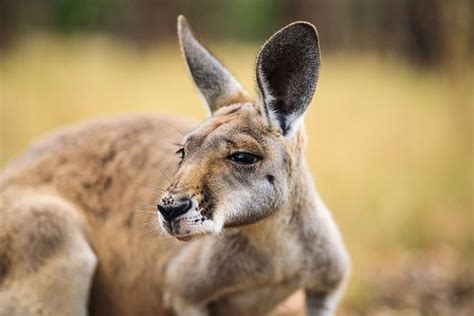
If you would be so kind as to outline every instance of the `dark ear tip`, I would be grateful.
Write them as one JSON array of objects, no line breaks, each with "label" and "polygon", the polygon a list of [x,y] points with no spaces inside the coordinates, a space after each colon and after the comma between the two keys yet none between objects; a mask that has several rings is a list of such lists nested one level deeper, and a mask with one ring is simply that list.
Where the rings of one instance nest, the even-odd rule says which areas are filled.
[{"label": "dark ear tip", "polygon": [[290,24],[280,30],[279,32],[283,32],[290,31],[313,37],[316,42],[318,42],[318,37],[319,39],[317,28],[312,23],[304,21],[298,21]]},{"label": "dark ear tip", "polygon": [[264,53],[272,49],[274,45],[279,45],[279,43],[283,42],[295,44],[299,43],[299,47],[305,47],[305,49],[310,47],[314,47],[317,55],[319,56],[319,40],[318,33],[316,27],[312,24],[308,22],[304,21],[298,21],[290,24],[282,28],[272,35],[265,43],[262,48],[257,57],[257,68],[263,58],[265,58]]},{"label": "dark ear tip", "polygon": [[308,22],[302,21],[298,21],[290,24],[282,28],[272,35],[266,42],[263,46],[258,56],[257,61],[264,57],[263,56],[262,52],[271,48],[275,44],[280,43],[283,41],[287,43],[298,43],[302,46],[312,46],[316,48],[317,54],[319,54],[319,40],[318,33],[316,27],[312,24]]}]

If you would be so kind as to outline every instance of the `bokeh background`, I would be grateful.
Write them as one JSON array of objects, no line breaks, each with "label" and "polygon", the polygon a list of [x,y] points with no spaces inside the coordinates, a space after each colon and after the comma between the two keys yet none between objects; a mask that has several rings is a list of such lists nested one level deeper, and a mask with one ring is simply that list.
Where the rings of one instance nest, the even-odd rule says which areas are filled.
[{"label": "bokeh background", "polygon": [[[472,122],[474,62],[473,2],[468,0],[443,1],[439,0],[240,0],[236,1],[128,0],[0,0],[0,168],[43,133],[90,117],[106,116],[121,112],[159,112],[203,120],[207,115],[181,59],[175,34],[176,16],[183,13],[190,20],[198,36],[234,73],[250,91],[254,90],[254,61],[260,45],[277,29],[295,20],[308,20],[318,27],[323,58],[319,86],[306,118],[309,141],[307,157],[319,189],[341,229],[352,256],[353,270],[347,294],[339,311],[339,315],[474,315],[474,251]],[[292,314],[300,299],[296,297],[280,309],[280,314]]]}]

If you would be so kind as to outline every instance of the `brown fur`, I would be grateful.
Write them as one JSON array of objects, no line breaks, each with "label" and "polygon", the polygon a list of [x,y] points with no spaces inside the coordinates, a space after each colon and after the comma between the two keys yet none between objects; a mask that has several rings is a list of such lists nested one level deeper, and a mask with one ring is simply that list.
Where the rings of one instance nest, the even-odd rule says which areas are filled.
[{"label": "brown fur", "polygon": [[[169,124],[185,131],[189,129],[182,121],[173,121],[166,118],[133,116],[88,123],[59,132],[47,138],[17,159],[4,171],[0,184],[1,216],[11,205],[18,204],[24,194],[19,192],[32,189],[52,192],[77,206],[86,217],[91,237],[89,241],[100,262],[95,278],[93,293],[110,293],[107,299],[118,302],[108,307],[99,300],[105,307],[121,310],[152,310],[157,301],[156,297],[160,292],[159,285],[154,289],[152,283],[145,287],[152,287],[150,298],[141,298],[134,307],[120,299],[132,296],[143,297],[137,289],[142,286],[141,280],[159,279],[160,262],[164,260],[163,254],[176,246],[180,247],[178,242],[167,241],[163,245],[146,224],[155,221],[155,216],[146,212],[151,211],[161,193],[154,189],[166,183],[166,177],[171,177],[177,165],[173,144],[181,137],[178,131],[170,128]],[[43,229],[48,235],[44,237],[34,227],[28,228],[18,223],[18,232],[8,232],[15,229],[11,220],[2,218],[1,225],[10,229],[1,231],[2,239],[11,239],[12,235],[21,237],[24,242],[16,243],[6,243],[11,249],[7,253],[3,252],[1,258],[10,258],[9,253],[25,252],[21,244],[28,244],[31,251],[37,251],[40,255],[27,256],[34,267],[51,251],[43,248],[58,242],[53,234],[61,223],[49,218],[49,222],[41,222],[43,217],[35,216],[33,209],[34,222],[27,218],[23,221]],[[8,212],[15,212],[13,219],[19,223],[23,220],[17,216],[22,206],[17,206]],[[30,238],[36,242],[29,245],[27,233],[29,229],[37,235]],[[148,257],[142,262],[135,259],[142,256],[142,252],[149,253],[155,258]],[[169,175],[162,175],[157,169],[165,170]],[[45,238],[46,243],[41,242],[41,238]],[[130,271],[126,276],[124,271]]]},{"label": "brown fur", "polygon": [[[213,116],[200,125],[173,118],[139,115],[91,121],[56,132],[37,143],[10,164],[0,176],[0,314],[38,314],[46,311],[52,314],[131,315],[222,315],[258,315],[267,313],[300,287],[307,291],[309,313],[332,312],[343,285],[348,269],[347,256],[334,223],[316,193],[303,156],[305,144],[304,128],[299,126],[293,136],[285,136],[264,115],[263,104],[245,99],[231,104],[211,104]],[[189,212],[169,224],[159,217],[159,223],[169,234],[190,242],[184,243],[171,236],[159,235],[155,204],[173,205],[182,196],[191,197],[196,204],[192,218]],[[250,151],[264,158],[254,166],[243,166],[229,161],[226,157],[236,150]],[[175,153],[179,141],[184,145],[185,157],[181,163]],[[49,282],[41,276],[46,274],[55,276]],[[40,278],[32,280],[29,275],[33,273]],[[293,127],[287,123],[285,133]],[[51,303],[46,297],[56,297]]]}]

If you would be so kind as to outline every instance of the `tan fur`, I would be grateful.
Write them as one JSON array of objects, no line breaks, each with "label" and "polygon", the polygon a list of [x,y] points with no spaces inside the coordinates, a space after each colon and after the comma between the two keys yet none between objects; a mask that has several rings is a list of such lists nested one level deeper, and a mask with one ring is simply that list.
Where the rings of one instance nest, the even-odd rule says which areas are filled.
[{"label": "tan fur", "polygon": [[[262,105],[246,99],[242,102],[218,107],[213,116],[200,125],[173,118],[139,115],[91,121],[56,132],[37,143],[10,164],[0,176],[0,315],[35,315],[40,314],[101,315],[259,315],[267,313],[298,289],[306,289],[309,314],[332,313],[348,272],[348,258],[331,217],[317,195],[303,156],[305,141],[303,126],[292,138],[284,137],[268,124],[261,111]],[[155,204],[184,195],[192,196],[200,222],[194,225],[196,218],[186,214],[174,222],[181,224],[170,231],[155,211]],[[243,171],[226,159],[230,151],[245,149],[266,156],[253,171]],[[180,141],[185,146],[185,158],[180,166],[175,152]],[[159,231],[159,224],[172,235]],[[180,242],[174,236],[191,242]]]}]

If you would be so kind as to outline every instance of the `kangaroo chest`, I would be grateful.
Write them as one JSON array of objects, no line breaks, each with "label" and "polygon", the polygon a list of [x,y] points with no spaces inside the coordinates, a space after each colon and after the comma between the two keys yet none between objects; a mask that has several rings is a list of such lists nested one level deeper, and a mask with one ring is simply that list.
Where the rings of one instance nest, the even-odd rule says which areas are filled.
[{"label": "kangaroo chest", "polygon": [[[311,275],[315,265],[314,260],[310,258],[311,253],[307,253],[302,245],[297,243],[297,235],[294,239],[287,247],[279,247],[279,249],[273,249],[273,256],[268,257],[266,264],[251,272],[249,271],[239,276],[238,282],[245,283],[245,287],[238,289],[238,285],[235,290],[228,293],[219,298],[216,302],[211,304],[211,310],[213,315],[261,315],[266,314],[300,288],[304,288],[307,283],[312,279]],[[243,261],[247,260],[247,264],[253,261],[254,257],[242,258]],[[265,257],[269,253],[265,250]]]}]

